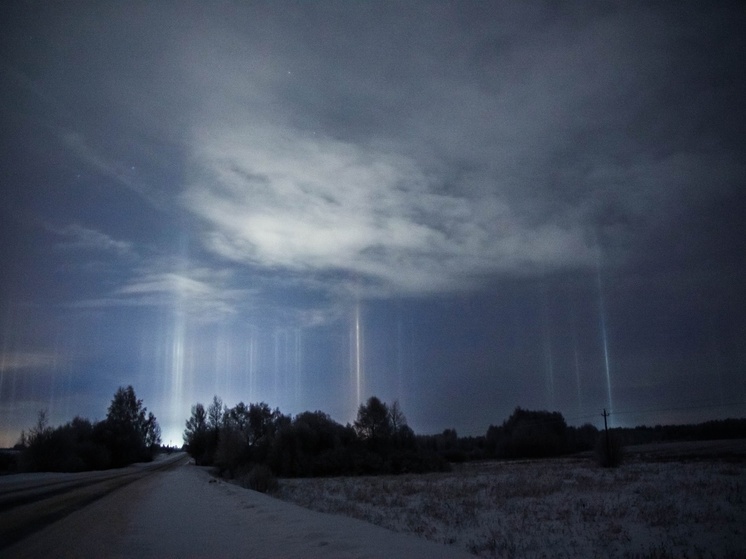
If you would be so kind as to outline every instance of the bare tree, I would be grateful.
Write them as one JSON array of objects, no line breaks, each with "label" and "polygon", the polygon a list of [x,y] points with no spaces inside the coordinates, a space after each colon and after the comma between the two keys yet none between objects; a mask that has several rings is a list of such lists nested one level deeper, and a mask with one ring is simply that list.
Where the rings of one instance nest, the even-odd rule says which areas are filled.
[{"label": "bare tree", "polygon": [[392,430],[394,434],[399,433],[401,429],[407,425],[407,421],[405,416],[401,409],[400,405],[398,400],[395,400],[389,409],[389,418]]}]

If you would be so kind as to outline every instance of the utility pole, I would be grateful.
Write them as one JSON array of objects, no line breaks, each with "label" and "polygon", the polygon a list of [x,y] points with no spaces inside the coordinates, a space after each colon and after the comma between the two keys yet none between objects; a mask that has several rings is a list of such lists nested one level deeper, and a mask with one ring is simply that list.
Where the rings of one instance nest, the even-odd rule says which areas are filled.
[{"label": "utility pole", "polygon": [[604,408],[603,413],[605,433],[606,444],[607,456],[607,461],[612,462],[610,443],[607,421],[609,414]]}]

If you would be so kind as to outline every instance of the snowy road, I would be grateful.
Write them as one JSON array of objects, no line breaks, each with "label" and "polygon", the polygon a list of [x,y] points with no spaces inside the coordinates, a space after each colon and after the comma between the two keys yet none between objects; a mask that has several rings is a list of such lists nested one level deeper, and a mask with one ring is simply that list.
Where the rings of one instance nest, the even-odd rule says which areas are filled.
[{"label": "snowy road", "polygon": [[211,557],[293,558],[320,557],[356,558],[399,557],[404,558],[471,557],[465,551],[390,531],[358,520],[315,512],[228,484],[215,481],[202,469],[186,463],[151,475],[115,491],[3,550],[3,557]]},{"label": "snowy road", "polygon": [[124,468],[100,471],[73,473],[39,473],[12,475],[0,477],[0,550],[27,537],[46,526],[76,511],[114,491],[161,471],[171,468],[181,462],[186,462],[187,457],[181,453],[176,455],[160,455],[157,460],[150,463],[137,464]]}]

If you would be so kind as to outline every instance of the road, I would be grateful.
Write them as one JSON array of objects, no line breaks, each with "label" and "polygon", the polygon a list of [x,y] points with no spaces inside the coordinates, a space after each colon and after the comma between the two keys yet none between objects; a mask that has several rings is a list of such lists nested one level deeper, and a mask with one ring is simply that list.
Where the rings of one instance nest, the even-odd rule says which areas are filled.
[{"label": "road", "polygon": [[[92,474],[91,483],[69,489],[82,479],[38,478],[35,484],[19,478],[18,484],[0,482],[0,503],[12,503],[0,519],[0,523],[28,507],[37,507],[37,514],[47,515],[45,503],[56,503],[59,499],[77,501],[77,509],[54,521],[36,522],[35,529],[0,550],[0,556],[7,558],[66,557],[71,558],[106,557],[169,558],[215,558],[250,557],[254,559],[293,558],[466,558],[472,556],[464,551],[389,530],[347,517],[318,513],[212,478],[206,470],[192,465],[184,458],[176,456],[173,464],[153,464],[153,468],[132,468],[140,471],[104,479]],[[80,496],[97,487],[104,493],[93,500]]]},{"label": "road", "polygon": [[117,490],[151,475],[174,467],[187,461],[187,457],[183,452],[146,464],[139,464],[126,468],[113,470],[67,474],[27,474],[4,476],[0,478],[0,551],[54,522]]}]

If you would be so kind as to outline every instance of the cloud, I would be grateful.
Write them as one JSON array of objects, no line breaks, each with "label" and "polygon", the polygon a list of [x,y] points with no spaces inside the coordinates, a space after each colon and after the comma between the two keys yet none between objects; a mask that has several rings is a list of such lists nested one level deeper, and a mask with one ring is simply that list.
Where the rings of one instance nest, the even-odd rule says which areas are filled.
[{"label": "cloud", "polygon": [[[184,206],[201,220],[203,245],[220,257],[258,269],[304,275],[309,282],[323,278],[331,288],[359,283],[378,293],[433,293],[474,288],[495,275],[536,274],[594,264],[597,242],[614,255],[608,261],[623,262],[628,255],[650,244],[650,233],[666,219],[672,228],[683,211],[734,185],[740,153],[707,147],[726,119],[722,108],[702,109],[697,98],[684,94],[692,88],[715,100],[728,95],[697,50],[679,52],[675,47],[687,33],[683,22],[665,24],[669,14],[655,9],[597,10],[587,13],[532,6],[456,17],[445,8],[428,14],[365,12],[377,24],[359,27],[358,9],[335,11],[345,30],[324,41],[306,33],[307,20],[271,19],[265,32],[241,33],[227,24],[220,28],[221,42],[206,41],[217,29],[202,27],[202,40],[194,40],[182,65],[201,101],[193,106]],[[308,15],[325,19],[321,9]]]},{"label": "cloud", "polygon": [[497,192],[467,195],[448,190],[441,180],[431,176],[411,158],[371,147],[308,135],[294,130],[269,127],[257,130],[230,129],[201,131],[195,141],[194,165],[197,170],[184,196],[185,206],[205,222],[204,242],[209,249],[227,259],[269,269],[320,274],[334,272],[396,292],[434,292],[470,287],[485,276],[496,272],[521,273],[537,268],[571,266],[587,262],[591,255],[580,224],[531,223]]},{"label": "cloud", "polygon": [[102,232],[86,228],[77,224],[73,224],[62,228],[58,228],[48,227],[51,231],[68,239],[59,245],[63,248],[68,249],[82,249],[116,253],[122,256],[130,255],[134,254],[132,243],[125,241],[117,240]]},{"label": "cloud", "polygon": [[[283,280],[334,289],[363,284],[368,293],[434,293],[471,289],[494,275],[537,274],[592,264],[598,241],[620,261],[650,243],[651,231],[665,223],[672,228],[683,211],[724,190],[727,194],[744,174],[739,152],[718,149],[722,130],[737,128],[727,108],[734,106],[733,79],[702,53],[734,53],[731,32],[684,50],[691,13],[671,22],[669,11],[656,7],[581,10],[534,5],[474,7],[454,12],[446,5],[426,11],[314,6],[295,10],[234,9],[208,17],[164,43],[159,31],[143,43],[162,46],[161,55],[132,70],[146,86],[110,94],[132,114],[146,115],[147,133],[137,139],[155,137],[145,152],[163,154],[162,146],[178,146],[164,167],[184,168],[177,180],[141,182],[118,152],[99,153],[81,133],[66,134],[64,142],[79,159],[169,210],[174,185],[183,186],[182,205],[200,220],[198,234],[212,255]],[[720,24],[717,15],[705,20],[710,29]],[[132,131],[121,123],[125,146]]]},{"label": "cloud", "polygon": [[116,290],[109,299],[112,303],[148,306],[167,306],[201,321],[211,321],[221,319],[235,315],[240,308],[245,308],[251,302],[251,290],[231,287],[231,274],[227,271],[218,271],[207,268],[192,267],[175,271],[161,271],[144,269],[127,283]]}]

